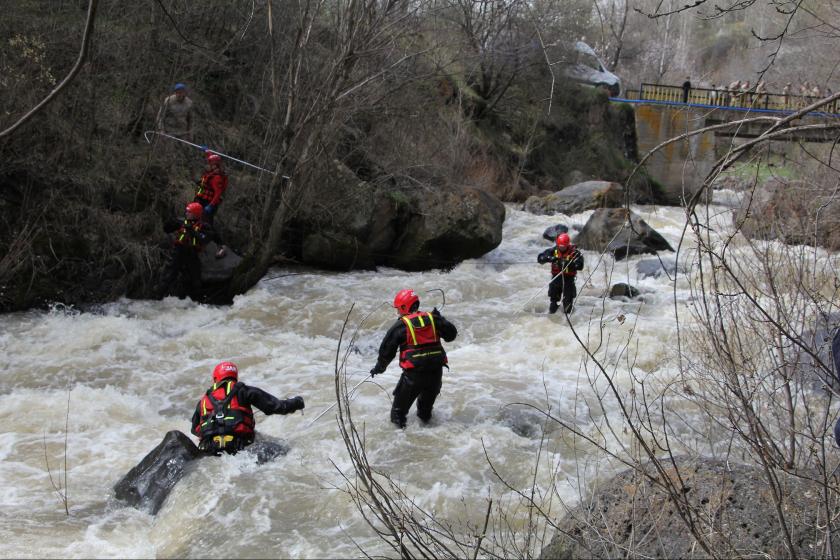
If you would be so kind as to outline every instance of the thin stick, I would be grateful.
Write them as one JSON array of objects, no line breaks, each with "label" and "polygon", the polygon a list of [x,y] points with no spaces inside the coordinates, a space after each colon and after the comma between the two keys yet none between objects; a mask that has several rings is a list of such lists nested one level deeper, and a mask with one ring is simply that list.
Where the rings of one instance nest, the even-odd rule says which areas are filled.
[{"label": "thin stick", "polygon": [[[242,164],[268,173],[276,176],[277,173],[250,163],[246,161],[228,155],[182,139],[162,132],[154,131],[144,131],[144,137],[148,143],[152,143],[149,137],[150,134],[154,134],[168,138],[211,153],[227,158]],[[289,176],[281,175],[282,178],[289,179]]]},{"label": "thin stick", "polygon": [[481,544],[486,535],[490,515],[493,501],[491,497],[488,503],[488,507],[486,513],[484,524],[482,532],[478,537],[474,552],[473,559],[471,560],[476,560],[480,550]]},{"label": "thin stick", "polygon": [[[311,427],[314,423],[335,406],[339,402],[336,401],[323,411],[314,418],[304,429]],[[352,396],[354,392],[360,385],[369,380],[373,376],[368,376],[363,379],[358,383],[349,391],[348,395]]]},{"label": "thin stick", "polygon": [[67,405],[66,409],[65,426],[64,451],[64,490],[63,501],[66,513],[69,517],[68,494],[68,465],[67,461],[68,453],[68,440],[69,420],[70,402],[71,390],[68,389]]},{"label": "thin stick", "polygon": [[79,54],[73,67],[67,75],[43,100],[30,110],[11,126],[0,132],[0,139],[10,135],[17,129],[28,121],[48,104],[55,99],[58,95],[75,77],[79,73],[88,54],[90,42],[94,27],[94,23],[98,2],[98,0],[90,0],[88,6],[86,21]]}]

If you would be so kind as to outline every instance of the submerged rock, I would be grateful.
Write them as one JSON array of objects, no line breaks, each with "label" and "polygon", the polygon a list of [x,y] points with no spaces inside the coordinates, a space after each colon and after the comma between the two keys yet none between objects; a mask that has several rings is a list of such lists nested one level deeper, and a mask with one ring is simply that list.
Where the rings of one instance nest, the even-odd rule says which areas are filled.
[{"label": "submerged rock", "polygon": [[550,226],[545,229],[542,235],[544,239],[549,240],[547,241],[555,242],[557,236],[563,233],[569,233],[569,227],[563,224],[556,224],[558,225]]},{"label": "submerged rock", "polygon": [[[795,477],[776,471],[781,489],[786,521],[795,551],[787,549],[773,500],[762,467],[702,458],[694,462],[678,459],[679,476],[683,483],[683,497],[694,511],[693,520],[699,533],[703,534],[716,557],[740,557],[745,555],[767,557],[812,557],[823,554],[825,531],[814,530],[816,524],[823,525],[820,498],[822,490],[805,476]],[[558,530],[550,544],[542,550],[541,558],[706,558],[710,556],[697,543],[668,494],[646,477],[633,470],[628,470],[597,486],[592,495],[571,511],[558,523]],[[669,461],[665,461],[665,475],[676,482],[678,474]],[[840,551],[840,541],[833,542],[835,557]],[[648,474],[656,478],[658,474],[648,465]]]},{"label": "submerged rock", "polygon": [[665,273],[672,278],[677,271],[684,272],[682,268],[678,266],[675,259],[669,258],[651,258],[639,260],[636,264],[637,273],[642,277],[658,277]]},{"label": "submerged rock", "polygon": [[242,451],[242,453],[249,453],[256,456],[257,464],[264,464],[287,454],[290,448],[285,442],[256,433],[256,441]]},{"label": "submerged rock", "polygon": [[152,514],[157,513],[174,486],[188,471],[191,463],[204,455],[187,435],[174,430],[167,433],[162,442],[144,457],[141,462],[129,471],[114,487],[116,498],[134,507],[147,510]]},{"label": "submerged rock", "polygon": [[663,250],[674,251],[666,240],[635,213],[624,208],[597,208],[575,239],[576,244],[581,248],[589,250],[611,252],[616,260],[620,260],[628,256],[647,253],[655,253]]},{"label": "submerged rock", "polygon": [[[114,486],[116,498],[136,508],[146,510],[153,515],[157,513],[176,484],[191,470],[196,460],[205,457],[213,457],[199,450],[190,437],[179,431],[174,430],[167,433],[161,443],[150,452]],[[257,464],[263,464],[288,453],[289,447],[286,443],[257,433],[255,442],[239,453],[255,454]]]},{"label": "submerged rock", "polygon": [[607,181],[586,181],[565,188],[557,192],[542,197],[532,196],[524,203],[524,210],[531,213],[541,215],[550,215],[560,213],[569,215],[596,208],[613,207],[620,206],[624,200],[624,190],[621,184]]},{"label": "submerged rock", "polygon": [[610,299],[623,298],[627,298],[631,299],[639,296],[640,292],[637,288],[625,283],[617,283],[611,287],[609,295]]}]

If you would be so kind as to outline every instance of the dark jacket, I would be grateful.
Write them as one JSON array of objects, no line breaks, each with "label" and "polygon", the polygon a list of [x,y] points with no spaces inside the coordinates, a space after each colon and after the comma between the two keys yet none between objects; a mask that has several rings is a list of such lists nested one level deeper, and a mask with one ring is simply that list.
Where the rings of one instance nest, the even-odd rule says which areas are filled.
[{"label": "dark jacket", "polygon": [[[379,351],[378,359],[373,371],[377,373],[381,373],[385,371],[388,365],[396,355],[401,345],[405,343],[407,339],[407,332],[405,324],[400,318],[389,328],[380,346]],[[432,312],[437,331],[443,341],[450,342],[454,340],[457,335],[457,331],[456,327],[440,314],[436,308]]]},{"label": "dark jacket", "polygon": [[[281,400],[258,388],[246,385],[240,382],[236,395],[239,401],[242,406],[254,406],[267,415],[278,414],[282,415],[292,413],[302,408],[302,398],[300,401],[296,398]],[[192,426],[191,430],[194,435],[197,435],[197,428],[201,421],[201,400],[199,400],[192,418]]]}]

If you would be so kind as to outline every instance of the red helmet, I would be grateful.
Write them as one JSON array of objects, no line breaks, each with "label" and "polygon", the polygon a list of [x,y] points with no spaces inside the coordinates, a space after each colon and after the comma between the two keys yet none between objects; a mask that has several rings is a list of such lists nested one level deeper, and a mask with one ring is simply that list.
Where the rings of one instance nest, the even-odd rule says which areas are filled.
[{"label": "red helmet", "polygon": [[415,304],[419,304],[419,298],[413,290],[409,289],[405,289],[398,292],[395,297],[393,305],[399,312],[402,315],[410,313],[412,308]]},{"label": "red helmet", "polygon": [[231,379],[237,382],[238,378],[238,368],[234,363],[225,361],[216,365],[213,371],[213,380],[217,383],[225,379]]},{"label": "red helmet", "polygon": [[561,252],[565,252],[569,250],[571,246],[571,241],[569,235],[566,233],[562,233],[557,236],[556,241],[556,245]]},{"label": "red helmet", "polygon": [[208,151],[206,157],[208,164],[220,164],[222,160],[221,156],[219,154]]},{"label": "red helmet", "polygon": [[200,203],[192,202],[187,204],[185,209],[186,217],[189,219],[197,220],[201,219],[203,212],[203,208]]}]

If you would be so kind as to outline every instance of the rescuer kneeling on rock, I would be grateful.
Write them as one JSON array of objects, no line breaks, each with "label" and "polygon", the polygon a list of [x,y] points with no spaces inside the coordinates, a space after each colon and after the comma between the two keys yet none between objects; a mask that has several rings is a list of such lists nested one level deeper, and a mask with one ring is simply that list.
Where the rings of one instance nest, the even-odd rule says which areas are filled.
[{"label": "rescuer kneeling on rock", "polygon": [[281,400],[258,388],[249,386],[238,381],[238,368],[233,362],[221,362],[213,370],[213,385],[206,392],[199,402],[192,418],[192,433],[199,438],[199,449],[209,454],[219,455],[223,452],[233,454],[253,443],[255,423],[252,405],[267,415],[278,414],[289,414],[304,408],[304,399],[298,396],[291,399]]},{"label": "rescuer kneeling on rock", "polygon": [[557,236],[555,247],[547,249],[538,255],[538,263],[542,264],[550,262],[553,281],[549,284],[548,293],[550,300],[549,313],[553,314],[559,309],[558,301],[562,299],[564,311],[567,315],[571,312],[574,300],[577,294],[575,282],[577,271],[582,270],[584,265],[583,256],[571,242],[568,234],[562,233]]},{"label": "rescuer kneeling on rock", "polygon": [[457,337],[457,328],[442,316],[435,307],[431,313],[419,311],[419,297],[410,289],[397,292],[393,305],[400,317],[388,331],[381,344],[377,362],[370,372],[372,376],[384,372],[399,348],[399,364],[403,371],[399,381],[393,393],[394,397],[391,412],[391,421],[401,428],[405,428],[407,412],[417,399],[417,415],[424,423],[431,419],[433,406],[442,385],[443,367],[447,365],[447,358],[440,338],[449,343]]}]

